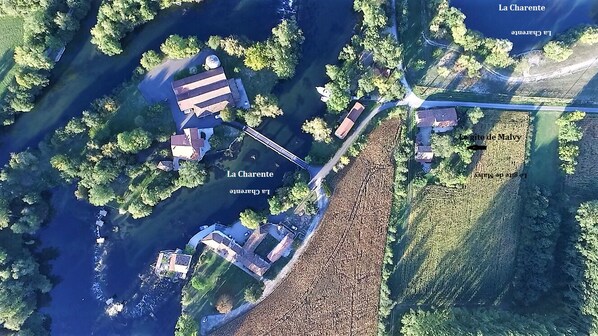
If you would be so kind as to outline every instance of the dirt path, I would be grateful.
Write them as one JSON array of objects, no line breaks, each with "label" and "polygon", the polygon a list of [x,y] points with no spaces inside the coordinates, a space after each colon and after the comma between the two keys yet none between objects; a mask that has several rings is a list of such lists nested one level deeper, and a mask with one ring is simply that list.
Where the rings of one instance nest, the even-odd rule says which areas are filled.
[{"label": "dirt path", "polygon": [[[557,71],[549,73],[524,76],[508,76],[500,73],[489,66],[483,65],[484,68],[493,78],[510,83],[528,83],[557,78],[585,71],[591,67],[598,67],[598,56],[588,60],[563,67]],[[431,40],[422,31],[422,36],[427,44],[460,53],[460,50],[451,46]]]},{"label": "dirt path", "polygon": [[237,318],[215,332],[216,335],[370,335],[377,333],[378,310],[381,270],[387,226],[391,206],[394,165],[391,158],[400,126],[399,120],[389,120],[380,125],[369,137],[368,145],[346,172],[336,188],[322,222],[294,266],[268,297],[246,314]]}]

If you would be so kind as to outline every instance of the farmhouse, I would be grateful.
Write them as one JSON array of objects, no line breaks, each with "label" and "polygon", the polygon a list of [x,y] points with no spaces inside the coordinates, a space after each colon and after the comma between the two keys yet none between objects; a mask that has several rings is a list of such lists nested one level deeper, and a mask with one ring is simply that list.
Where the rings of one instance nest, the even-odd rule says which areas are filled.
[{"label": "farmhouse", "polygon": [[[220,256],[230,262],[258,280],[262,280],[263,276],[268,270],[272,264],[283,256],[287,256],[296,235],[283,226],[267,223],[254,230],[243,246],[236,241],[230,236],[226,234],[228,228],[220,224],[214,224],[202,230],[190,241],[189,245],[194,246],[201,242],[211,249]],[[256,249],[269,234],[279,241],[268,253],[266,260],[255,253]]]},{"label": "farmhouse", "polygon": [[335,135],[340,139],[344,139],[350,131],[354,125],[356,121],[364,110],[365,108],[361,103],[357,102],[355,104],[349,112],[335,132]]},{"label": "farmhouse", "polygon": [[[172,86],[179,109],[186,114],[194,113],[198,117],[205,117],[221,111],[229,105],[245,108],[249,108],[249,105],[245,90],[240,79],[227,79],[226,75],[222,67],[219,66],[219,61],[212,59],[208,57],[206,64],[208,70],[173,82]],[[215,69],[211,67],[218,65]]]},{"label": "farmhouse", "polygon": [[180,134],[171,136],[171,148],[174,159],[175,158],[194,161],[200,161],[210,148],[208,140],[213,133],[212,129],[204,129],[200,130],[196,128],[184,129],[184,134]]},{"label": "farmhouse", "polygon": [[185,279],[187,274],[190,267],[191,261],[192,256],[187,254],[183,254],[181,250],[177,249],[176,251],[168,250],[160,252],[157,259],[155,267],[155,271],[158,276],[168,276],[176,278]]},{"label": "farmhouse", "polygon": [[442,109],[421,110],[416,112],[416,119],[417,127],[433,127],[436,132],[443,132],[453,129],[451,128],[457,126],[458,120],[455,108],[444,108]]},{"label": "farmhouse", "polygon": [[261,278],[269,268],[270,264],[262,259],[254,253],[243,248],[236,242],[232,239],[228,237],[222,232],[218,230],[214,230],[201,240],[203,243],[214,251],[223,258],[239,267],[254,277],[256,275]]}]

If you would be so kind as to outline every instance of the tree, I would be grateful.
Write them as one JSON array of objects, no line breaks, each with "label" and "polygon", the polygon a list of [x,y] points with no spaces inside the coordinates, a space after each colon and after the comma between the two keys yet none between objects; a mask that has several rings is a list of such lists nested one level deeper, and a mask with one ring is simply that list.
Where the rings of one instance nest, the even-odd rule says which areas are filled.
[{"label": "tree", "polygon": [[232,108],[227,106],[226,108],[221,111],[220,111],[219,115],[222,120],[228,122],[233,121],[235,120],[237,115],[236,110]]},{"label": "tree", "polygon": [[184,161],[180,163],[179,173],[179,177],[176,182],[177,185],[181,187],[194,188],[203,184],[204,184],[207,178],[207,173],[203,165],[196,161]]},{"label": "tree", "polygon": [[99,206],[103,206],[115,199],[116,195],[114,189],[108,185],[96,185],[89,189],[89,201],[92,205]]},{"label": "tree", "polygon": [[314,140],[320,142],[329,143],[333,140],[331,136],[332,130],[328,126],[325,120],[321,118],[317,117],[305,122],[302,127],[303,131],[310,134],[314,137]]},{"label": "tree", "polygon": [[167,58],[174,59],[180,59],[190,57],[196,55],[200,49],[199,44],[197,38],[192,36],[187,38],[184,38],[180,36],[175,34],[176,35],[170,35],[160,47],[160,49],[164,54]]},{"label": "tree", "polygon": [[126,132],[121,133],[117,135],[117,142],[118,146],[123,152],[132,153],[137,153],[150,147],[152,142],[151,135],[146,131],[142,129],[138,128],[132,131]]},{"label": "tree", "polygon": [[199,327],[198,323],[194,320],[192,316],[184,313],[183,312],[177,321],[174,336],[197,336]]},{"label": "tree", "polygon": [[143,53],[140,62],[141,66],[147,71],[149,71],[160,64],[161,64],[162,60],[162,58],[157,52],[153,50],[150,50]]},{"label": "tree", "polygon": [[484,114],[481,108],[477,107],[470,109],[467,113],[468,119],[472,125],[476,125],[484,116]]},{"label": "tree", "polygon": [[255,211],[250,209],[247,209],[240,213],[240,222],[246,227],[253,230],[259,228],[260,225],[266,223],[267,219],[267,217]]},{"label": "tree", "polygon": [[401,320],[401,334],[407,336],[432,335],[540,335],[563,334],[563,330],[559,329],[554,323],[555,317],[535,315],[522,315],[503,310],[479,308],[475,309],[453,308],[432,311],[412,310],[405,314]]},{"label": "tree", "polygon": [[233,307],[233,300],[231,296],[227,294],[222,294],[218,299],[216,303],[215,307],[220,314],[225,314],[231,311]]},{"label": "tree", "polygon": [[225,53],[232,56],[239,57],[243,56],[245,52],[245,47],[238,38],[236,38],[231,36],[221,40],[221,47]]},{"label": "tree", "polygon": [[279,116],[283,115],[283,111],[278,106],[278,102],[275,96],[271,95],[265,95],[257,94],[254,100],[253,110],[257,112],[260,116],[264,117],[275,118]]},{"label": "tree", "polygon": [[262,295],[264,288],[262,284],[261,283],[257,283],[249,286],[244,290],[244,297],[245,301],[252,303],[254,303],[258,301]]},{"label": "tree", "polygon": [[136,200],[129,204],[128,209],[127,207],[127,212],[131,214],[133,218],[138,219],[138,218],[142,218],[150,215],[152,211],[151,207],[138,200]]},{"label": "tree", "polygon": [[435,133],[431,135],[431,144],[432,150],[436,156],[448,158],[454,153],[454,147],[451,135],[443,135]]},{"label": "tree", "polygon": [[560,41],[549,41],[543,48],[544,56],[554,61],[559,62],[563,61],[569,58],[573,54],[573,50],[568,46],[564,43]]},{"label": "tree", "polygon": [[269,66],[270,62],[267,55],[267,48],[265,43],[260,43],[258,42],[251,46],[246,49],[244,62],[246,66],[253,70],[259,71]]}]

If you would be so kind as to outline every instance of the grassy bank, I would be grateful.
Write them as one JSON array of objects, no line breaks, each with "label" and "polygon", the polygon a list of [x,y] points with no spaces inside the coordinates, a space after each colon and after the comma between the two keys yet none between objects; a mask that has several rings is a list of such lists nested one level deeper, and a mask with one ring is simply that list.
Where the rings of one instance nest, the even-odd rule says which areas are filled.
[{"label": "grassy bank", "polygon": [[220,296],[225,294],[231,296],[234,302],[233,309],[237,307],[244,302],[244,290],[250,285],[257,283],[255,279],[237,267],[220,257],[215,253],[209,250],[205,250],[200,256],[200,260],[195,267],[192,276],[203,280],[204,284],[203,288],[196,288],[192,285],[193,281],[189,281],[185,286],[183,290],[182,299],[183,311],[199,322],[204,315],[215,314],[219,314],[214,306],[217,300]]},{"label": "grassy bank", "polygon": [[0,97],[3,96],[8,85],[11,81],[14,74],[13,69],[15,63],[13,57],[14,47],[21,43],[23,36],[23,23],[22,19],[13,17],[0,17],[0,31],[3,31],[0,35]]},{"label": "grassy bank", "polygon": [[554,112],[539,112],[535,114],[533,123],[534,133],[531,145],[531,153],[528,169],[528,182],[532,185],[536,185],[544,187],[550,190],[554,190],[557,185],[560,176],[558,154],[558,129],[556,121],[562,113]]}]

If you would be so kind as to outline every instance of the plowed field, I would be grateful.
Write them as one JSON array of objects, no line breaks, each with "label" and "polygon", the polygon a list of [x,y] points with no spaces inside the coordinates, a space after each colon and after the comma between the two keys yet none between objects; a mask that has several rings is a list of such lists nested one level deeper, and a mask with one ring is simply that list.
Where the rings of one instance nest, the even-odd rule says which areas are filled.
[{"label": "plowed field", "polygon": [[328,209],[320,226],[306,249],[288,275],[268,297],[245,315],[238,318],[216,331],[216,335],[370,335],[376,334],[381,270],[388,220],[391,208],[394,165],[391,158],[400,127],[400,120],[392,119],[383,123],[370,135],[367,146],[348,169],[335,190]]}]

